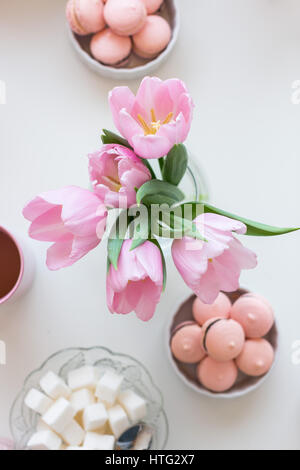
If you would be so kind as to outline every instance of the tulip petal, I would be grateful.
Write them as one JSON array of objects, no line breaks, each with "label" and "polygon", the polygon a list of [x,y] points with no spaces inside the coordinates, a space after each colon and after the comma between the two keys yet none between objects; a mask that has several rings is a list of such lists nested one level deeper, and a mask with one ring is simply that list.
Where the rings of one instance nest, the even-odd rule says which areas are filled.
[{"label": "tulip petal", "polygon": [[226,250],[220,257],[214,259],[212,263],[216,278],[220,281],[219,282],[220,290],[227,292],[232,292],[238,289],[239,285],[239,279],[241,270],[238,264],[234,259],[231,254],[230,250]]},{"label": "tulip petal", "polygon": [[211,213],[206,213],[200,215],[196,220],[200,217],[204,217],[204,221],[205,225],[214,229],[219,230],[225,232],[231,232],[235,231],[237,233],[241,234],[245,234],[247,230],[246,225],[236,220],[223,216]]},{"label": "tulip petal", "polygon": [[[163,286],[163,272],[161,256],[158,248],[150,242],[146,242],[142,245],[134,250],[130,251],[132,240],[124,240],[118,262],[118,268],[116,271],[111,264],[107,277],[107,285],[106,289],[108,306],[111,312],[126,314],[135,311],[138,317],[144,321],[148,321],[154,314],[157,303],[159,302]],[[153,281],[150,276],[155,280]]]},{"label": "tulip petal", "polygon": [[130,114],[135,102],[135,96],[128,87],[115,87],[109,94],[109,103],[115,125],[121,134],[122,132],[119,125],[119,114],[121,109],[126,109]]},{"label": "tulip petal", "polygon": [[129,301],[128,298],[127,291],[125,290],[114,294],[112,306],[113,310],[113,313],[121,314],[125,315],[130,313],[133,311],[133,307]]},{"label": "tulip petal", "polygon": [[254,268],[257,263],[256,255],[251,251],[246,248],[234,237],[233,232],[236,231],[241,233],[245,233],[245,225],[229,218],[213,214],[202,214],[196,219],[196,224],[198,228],[205,236],[208,241],[204,242],[190,239],[186,237],[182,240],[177,240],[173,242],[172,249],[172,254],[175,265],[186,283],[204,303],[213,303],[220,291],[231,292],[236,290],[239,286],[239,281],[241,270]]},{"label": "tulip petal", "polygon": [[187,94],[182,94],[178,100],[176,102],[176,106],[174,110],[174,115],[177,116],[180,114],[182,114],[185,120],[187,128],[190,129],[193,116],[194,104],[192,98]]},{"label": "tulip petal", "polygon": [[70,255],[70,259],[75,262],[82,258],[92,250],[97,247],[100,242],[101,242],[101,238],[99,239],[93,236],[91,237],[75,237],[73,241],[72,248]]},{"label": "tulip petal", "polygon": [[257,265],[258,261],[257,260],[257,255],[251,250],[246,247],[244,247],[240,241],[235,238],[233,238],[230,243],[230,252],[233,259],[235,260],[239,267],[239,269],[254,269]]},{"label": "tulip petal", "polygon": [[155,109],[155,96],[158,92],[163,82],[159,78],[155,77],[145,77],[142,81],[136,96],[136,102],[138,105],[140,110],[143,110],[142,116],[147,122],[151,122],[151,109]]},{"label": "tulip petal", "polygon": [[195,293],[204,303],[208,304],[212,304],[217,298],[220,291],[220,286],[218,277],[215,274],[215,270],[212,263],[208,263],[208,267],[205,273],[199,281],[197,286],[193,289]]},{"label": "tulip petal", "polygon": [[121,109],[119,113],[119,130],[123,136],[127,139],[130,144],[130,145],[134,147],[134,143],[133,140],[134,136],[139,135],[143,136],[144,132],[142,127],[125,109]]},{"label": "tulip petal", "polygon": [[150,172],[144,164],[139,161],[135,162],[129,159],[124,159],[119,160],[119,168],[118,166],[119,172],[120,182],[124,187],[132,189],[141,187],[146,181],[151,180],[151,176]]},{"label": "tulip petal", "polygon": [[72,265],[75,261],[70,260],[70,254],[72,249],[73,239],[72,235],[68,234],[63,237],[49,248],[47,252],[47,258],[46,262],[47,266],[50,270],[58,270]]},{"label": "tulip petal", "polygon": [[156,159],[165,156],[172,149],[173,143],[169,141],[167,137],[157,135],[134,135],[132,139],[133,146],[136,154],[143,158],[150,159]]},{"label": "tulip petal", "polygon": [[68,200],[74,192],[86,191],[76,186],[67,186],[62,188],[45,192],[40,195],[41,198],[50,204],[63,206]]},{"label": "tulip petal", "polygon": [[130,251],[132,240],[125,240],[123,243],[120,255],[119,254],[118,267],[117,271],[111,264],[109,274],[110,278],[110,282],[114,290],[117,292],[124,290],[127,285],[129,281],[136,281],[146,278],[147,274],[141,264],[136,262],[136,255],[135,250]]},{"label": "tulip petal", "polygon": [[132,150],[123,146],[110,144],[111,145],[104,145],[99,151],[89,155],[89,172],[94,191],[103,204],[109,207],[119,207],[126,208],[131,206],[136,203],[136,189],[143,185],[147,181],[151,179],[151,174],[147,168],[136,155]]},{"label": "tulip petal", "polygon": [[103,204],[109,208],[113,208],[120,207],[120,195],[118,192],[110,191],[108,187],[102,184],[100,184],[94,186],[94,191],[97,195]]},{"label": "tulip petal", "polygon": [[170,142],[171,148],[177,144],[185,141],[187,137],[188,133],[190,129],[187,125],[185,120],[182,114],[180,114],[175,121],[165,125],[161,126],[157,134],[159,137],[164,137]]},{"label": "tulip petal", "polygon": [[145,77],[142,82],[135,98],[128,88],[124,87],[117,87],[110,94],[110,103],[115,124],[120,132],[129,142],[139,157],[144,158],[159,158],[166,155],[176,143],[180,143],[186,140],[191,124],[194,105],[183,82],[177,79],[168,80],[164,82],[158,78],[154,77]]},{"label": "tulip petal", "polygon": [[206,272],[208,263],[207,258],[203,252],[204,243],[200,241],[185,238],[182,240],[175,240],[172,245],[172,255],[175,266],[188,286],[193,290],[195,289],[202,275]]},{"label": "tulip petal", "polygon": [[90,191],[79,188],[75,188],[77,189],[69,192],[69,196],[62,209],[62,219],[65,225],[72,234],[79,236],[90,236],[94,234],[96,237],[96,231],[97,225],[101,220],[101,219],[107,215],[102,203],[96,195]]},{"label": "tulip petal", "polygon": [[48,203],[47,201],[42,198],[42,197],[38,196],[28,203],[23,210],[23,214],[26,219],[30,221],[34,221],[37,218],[42,215],[53,207],[53,204]]},{"label": "tulip petal", "polygon": [[178,79],[169,79],[164,82],[166,87],[168,88],[168,92],[170,97],[173,102],[173,103],[177,103],[180,99],[182,95],[184,95],[188,93],[188,91],[184,82]]},{"label": "tulip petal", "polygon": [[[170,96],[169,92],[169,88],[166,82],[162,82],[156,91],[153,97],[153,109],[155,113],[156,119],[161,121],[162,124],[167,117],[172,111],[173,115],[172,118],[175,119],[177,115],[174,108],[174,100]],[[151,120],[152,122],[152,115]]]},{"label": "tulip petal", "polygon": [[144,281],[142,286],[140,287],[142,295],[141,295],[139,300],[135,307],[135,311],[139,319],[145,322],[149,321],[154,315],[157,305],[160,300],[162,290],[154,283],[148,278]]},{"label": "tulip petal", "polygon": [[145,271],[153,282],[157,285],[163,287],[163,270],[162,259],[161,254],[159,248],[152,243],[147,241],[142,245],[135,249],[136,257],[139,262],[143,267]]},{"label": "tulip petal", "polygon": [[29,234],[31,238],[41,241],[58,241],[64,235],[68,233],[62,221],[61,216],[62,206],[52,206],[52,207],[48,205],[48,210],[44,213],[32,221],[32,223],[29,229]]}]

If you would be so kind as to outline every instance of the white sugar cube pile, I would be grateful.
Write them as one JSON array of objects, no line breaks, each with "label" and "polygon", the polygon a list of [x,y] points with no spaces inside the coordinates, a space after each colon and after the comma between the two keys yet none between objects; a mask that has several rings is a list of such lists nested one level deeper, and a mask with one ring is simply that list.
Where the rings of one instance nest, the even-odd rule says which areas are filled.
[{"label": "white sugar cube pile", "polygon": [[128,429],[133,425],[143,420],[147,413],[147,402],[131,389],[121,390],[124,378],[109,369],[103,374],[97,367],[86,366],[69,372],[66,383],[63,379],[51,371],[40,379],[40,390],[34,388],[30,390],[25,398],[25,405],[39,415],[37,420],[36,431],[27,443],[27,449],[32,450],[113,450],[117,439]]}]

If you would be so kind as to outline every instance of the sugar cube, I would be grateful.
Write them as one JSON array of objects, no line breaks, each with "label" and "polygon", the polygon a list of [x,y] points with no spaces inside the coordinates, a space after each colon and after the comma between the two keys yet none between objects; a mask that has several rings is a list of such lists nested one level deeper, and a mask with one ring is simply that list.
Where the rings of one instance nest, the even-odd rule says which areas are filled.
[{"label": "sugar cube", "polygon": [[86,431],[94,431],[103,427],[107,421],[108,415],[105,406],[101,403],[97,403],[88,406],[83,413],[83,426]]},{"label": "sugar cube", "polygon": [[70,402],[74,409],[75,409],[76,413],[83,410],[90,405],[91,405],[95,403],[95,398],[91,390],[84,388],[73,392],[70,398]]},{"label": "sugar cube", "polygon": [[84,366],[84,367],[70,371],[68,375],[68,383],[69,387],[73,390],[77,390],[83,388],[95,389],[100,374],[99,371],[96,367],[90,366]]},{"label": "sugar cube", "polygon": [[118,397],[119,402],[125,410],[132,422],[137,422],[143,419],[147,415],[147,410],[146,401],[132,390],[128,389],[120,393]]},{"label": "sugar cube", "polygon": [[47,425],[42,419],[43,418],[40,418],[37,423],[36,427],[36,431],[40,431],[51,430],[50,426]]},{"label": "sugar cube", "polygon": [[51,371],[49,371],[40,381],[40,385],[43,391],[50,397],[55,400],[61,397],[69,398],[71,391],[60,377]]},{"label": "sugar cube", "polygon": [[110,427],[112,431],[116,438],[119,438],[123,432],[127,430],[130,426],[128,418],[125,412],[121,406],[119,405],[115,405],[115,406],[109,409],[108,412],[108,416]]},{"label": "sugar cube", "polygon": [[59,450],[62,444],[62,439],[53,432],[49,430],[45,430],[47,431],[40,431],[34,434],[30,439],[27,444],[27,448],[31,450]]},{"label": "sugar cube", "polygon": [[32,388],[28,393],[26,396],[24,401],[26,406],[32,410],[39,414],[45,414],[48,409],[53,405],[53,400],[48,397],[43,393],[36,389]]},{"label": "sugar cube", "polygon": [[60,434],[72,420],[76,413],[74,409],[68,401],[64,398],[61,398],[56,401],[42,417],[43,421],[48,425],[55,431]]},{"label": "sugar cube", "polygon": [[84,442],[84,446],[83,447],[87,450],[114,450],[115,443],[115,439],[114,436],[108,435],[102,435],[92,432],[87,432],[86,435]]},{"label": "sugar cube", "polygon": [[109,406],[113,406],[115,402],[123,381],[123,378],[112,371],[107,371],[101,378],[98,383],[96,389],[96,397],[97,397]]},{"label": "sugar cube", "polygon": [[78,423],[74,420],[72,420],[63,430],[61,433],[62,439],[63,437],[64,442],[70,446],[79,446],[83,441],[85,436],[85,432],[84,431]]}]

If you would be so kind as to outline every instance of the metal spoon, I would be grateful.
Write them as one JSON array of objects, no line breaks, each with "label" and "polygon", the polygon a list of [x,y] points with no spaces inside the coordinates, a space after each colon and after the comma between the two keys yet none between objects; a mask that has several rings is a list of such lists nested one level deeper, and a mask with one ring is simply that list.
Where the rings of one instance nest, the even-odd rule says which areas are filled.
[{"label": "metal spoon", "polygon": [[154,433],[152,428],[144,423],[140,423],[125,431],[119,438],[116,444],[115,450],[149,450],[151,447],[153,439],[153,435]]}]

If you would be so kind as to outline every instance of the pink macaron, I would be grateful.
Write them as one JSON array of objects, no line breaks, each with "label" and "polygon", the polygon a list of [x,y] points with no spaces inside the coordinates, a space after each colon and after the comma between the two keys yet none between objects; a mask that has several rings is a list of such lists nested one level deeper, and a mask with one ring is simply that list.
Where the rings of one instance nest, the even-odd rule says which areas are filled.
[{"label": "pink macaron", "polygon": [[72,31],[79,35],[87,35],[98,32],[104,29],[105,25],[104,14],[104,5],[102,0],[69,0],[67,4],[66,11],[66,16]]},{"label": "pink macaron", "polygon": [[232,305],[227,295],[221,292],[213,304],[206,304],[201,301],[197,296],[193,304],[193,315],[195,320],[202,326],[204,323],[213,318],[229,318],[230,310]]},{"label": "pink macaron", "polygon": [[201,329],[198,324],[194,323],[195,324],[182,324],[182,327],[178,326],[176,329],[171,341],[171,351],[175,358],[181,362],[192,364],[196,363],[203,359],[206,355],[202,347],[201,339],[202,339]]},{"label": "pink macaron", "polygon": [[157,12],[161,6],[163,2],[163,0],[142,0],[145,5],[147,12],[148,15]]},{"label": "pink macaron", "polygon": [[225,362],[232,360],[239,356],[245,344],[245,335],[243,329],[239,323],[231,319],[211,319],[204,324],[202,328],[202,345],[205,352],[216,361]]},{"label": "pink macaron", "polygon": [[237,300],[232,307],[230,315],[232,319],[233,319],[240,323],[243,327],[247,338],[254,339],[263,337],[269,333],[274,323],[274,313],[270,304],[263,297],[253,294],[246,294]]},{"label": "pink macaron", "polygon": [[90,46],[91,53],[94,58],[99,61],[106,65],[122,67],[128,62],[132,47],[132,42],[130,38],[124,36],[120,36],[114,33],[111,29],[108,28],[94,35],[91,41]]},{"label": "pink macaron", "polygon": [[236,364],[241,371],[247,375],[257,377],[261,376],[267,373],[270,369],[274,361],[274,349],[268,341],[264,339],[254,339],[246,341],[242,352],[236,360]]},{"label": "pink macaron", "polygon": [[140,0],[107,0],[104,9],[104,17],[106,22],[115,33],[119,35],[130,36],[135,34],[142,29],[146,21],[147,15],[145,4]]},{"label": "pink macaron", "polygon": [[238,376],[238,370],[236,365],[234,361],[222,362],[218,362],[211,358],[207,357],[201,361],[197,369],[197,376],[200,383],[206,388],[211,391],[219,393],[227,391],[232,388],[236,381]]},{"label": "pink macaron", "polygon": [[139,56],[146,59],[153,59],[161,53],[168,45],[171,39],[172,33],[171,28],[168,22],[163,18],[157,15],[149,15],[146,20],[146,22],[142,29],[136,34],[133,36],[134,52]]}]

